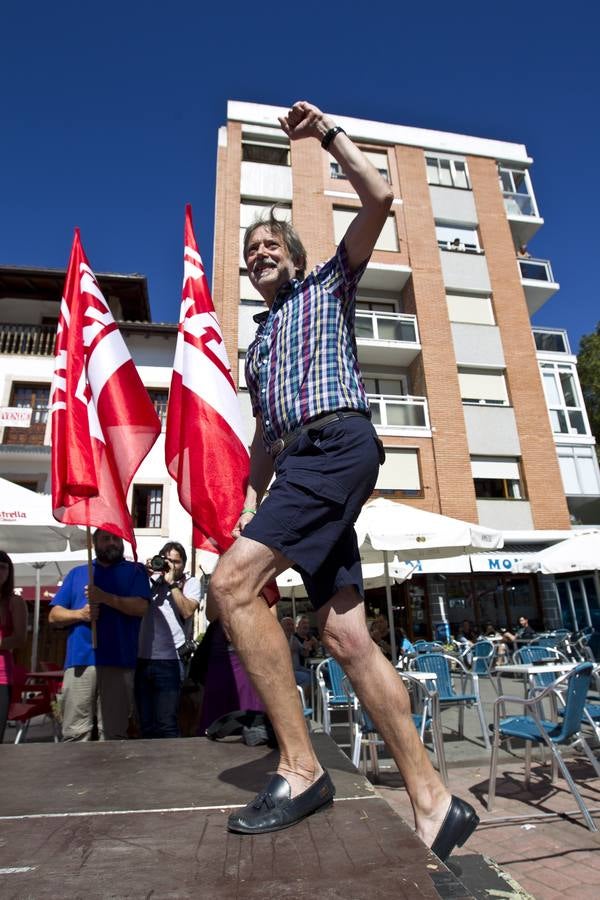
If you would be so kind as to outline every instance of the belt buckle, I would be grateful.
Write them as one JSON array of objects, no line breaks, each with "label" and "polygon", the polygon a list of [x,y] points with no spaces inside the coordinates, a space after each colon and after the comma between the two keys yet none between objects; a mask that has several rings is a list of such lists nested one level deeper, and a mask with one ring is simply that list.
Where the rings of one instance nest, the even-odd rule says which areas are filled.
[{"label": "belt buckle", "polygon": [[283,439],[279,438],[271,445],[270,452],[273,459],[280,454],[283,450],[285,446]]}]

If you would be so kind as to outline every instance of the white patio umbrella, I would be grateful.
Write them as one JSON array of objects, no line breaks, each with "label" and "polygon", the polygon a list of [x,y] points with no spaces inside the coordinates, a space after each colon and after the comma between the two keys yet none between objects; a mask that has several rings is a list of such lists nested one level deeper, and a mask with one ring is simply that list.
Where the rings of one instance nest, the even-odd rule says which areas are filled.
[{"label": "white patio umbrella", "polygon": [[[600,601],[600,530],[589,531],[574,532],[572,536],[541,551],[532,558],[522,561],[515,566],[515,571],[523,574],[536,573],[552,575],[559,574],[567,574],[575,572],[592,572],[597,596]],[[569,597],[574,624],[577,620],[570,591]],[[585,601],[586,617],[588,621],[588,626],[592,624],[588,605]]]},{"label": "white patio umbrella", "polygon": [[[40,570],[44,564],[42,557],[46,554],[58,554],[70,550],[79,550],[86,547],[86,532],[78,527],[69,525],[63,526],[53,518],[51,508],[51,499],[49,495],[36,493],[13,483],[6,479],[0,478],[0,548],[10,554],[27,553],[35,553],[38,558],[38,563]],[[35,599],[32,643],[31,668],[35,670],[37,659],[40,602],[38,578]]]},{"label": "white patio umbrella", "polygon": [[53,518],[50,495],[36,493],[0,477],[0,547],[7,552],[62,552],[66,550],[77,550],[86,548],[86,531],[76,526],[62,525]]},{"label": "white patio umbrella", "polygon": [[419,509],[382,498],[378,498],[365,505],[355,525],[359,546],[369,544],[374,550],[382,552],[386,579],[386,593],[390,631],[390,639],[393,661],[397,659],[389,574],[389,553],[394,552],[398,560],[418,562],[425,559],[442,558],[501,548],[504,542],[501,532],[488,528]]},{"label": "white patio umbrella", "polygon": [[[296,614],[295,599],[306,598],[307,594],[300,574],[292,568],[286,570],[277,577],[277,584],[282,597],[289,597],[292,602],[292,614],[295,619]],[[384,586],[386,582],[385,567],[383,563],[364,563],[362,567],[363,582],[366,588],[374,588]],[[413,566],[394,558],[389,564],[389,577],[400,583],[412,575]]]}]

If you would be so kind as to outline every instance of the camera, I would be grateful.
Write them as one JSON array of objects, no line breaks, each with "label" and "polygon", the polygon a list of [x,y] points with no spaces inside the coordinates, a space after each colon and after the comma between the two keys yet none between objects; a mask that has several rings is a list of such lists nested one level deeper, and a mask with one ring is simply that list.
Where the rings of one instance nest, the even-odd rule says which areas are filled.
[{"label": "camera", "polygon": [[185,663],[189,662],[192,657],[199,646],[199,642],[193,639],[187,639],[185,643],[177,647],[177,652],[182,662]]},{"label": "camera", "polygon": [[153,572],[162,573],[169,571],[169,565],[167,561],[162,555],[156,555],[151,558],[150,563],[150,567]]}]

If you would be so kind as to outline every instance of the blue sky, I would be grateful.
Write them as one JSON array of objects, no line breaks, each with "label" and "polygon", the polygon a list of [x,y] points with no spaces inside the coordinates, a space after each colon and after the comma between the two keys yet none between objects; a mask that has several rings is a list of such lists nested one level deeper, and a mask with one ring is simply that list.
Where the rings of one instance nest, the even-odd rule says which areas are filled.
[{"label": "blue sky", "polygon": [[92,266],[98,271],[138,272],[147,275],[154,320],[176,321],[180,298],[184,204],[193,203],[197,239],[208,270],[211,266],[217,127],[225,121],[228,98],[286,106],[298,99],[309,99],[328,112],[524,143],[534,160],[532,177],[540,211],[546,222],[529,246],[532,255],[550,259],[561,290],[535,317],[535,324],[568,329],[573,348],[600,320],[598,296],[599,120],[598,6],[576,0],[564,6],[540,2],[495,4],[430,0],[417,11],[395,1],[363,6],[359,16],[348,3],[242,4],[236,0],[208,7],[172,0],[153,9],[148,3],[107,0],[94,5],[70,2],[18,4],[8,0],[2,13],[3,43],[0,65],[0,264],[66,267],[74,225],[78,225]]}]

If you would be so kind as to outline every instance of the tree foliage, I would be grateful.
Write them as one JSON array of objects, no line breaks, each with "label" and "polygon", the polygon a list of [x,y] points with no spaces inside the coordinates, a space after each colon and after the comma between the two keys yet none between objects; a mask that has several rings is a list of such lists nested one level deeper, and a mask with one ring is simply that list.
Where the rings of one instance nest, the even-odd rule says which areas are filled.
[{"label": "tree foliage", "polygon": [[596,452],[600,458],[600,321],[594,332],[583,336],[581,340],[577,367],[584,399],[590,422],[591,429],[596,439]]}]

